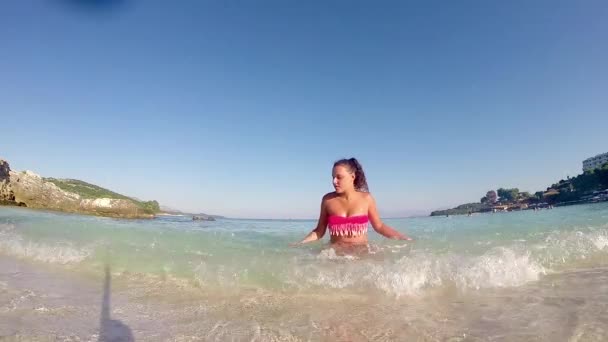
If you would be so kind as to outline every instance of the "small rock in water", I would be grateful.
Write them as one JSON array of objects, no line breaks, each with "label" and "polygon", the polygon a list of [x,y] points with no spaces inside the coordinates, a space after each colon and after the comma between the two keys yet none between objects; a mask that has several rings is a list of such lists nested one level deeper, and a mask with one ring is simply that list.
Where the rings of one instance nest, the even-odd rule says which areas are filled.
[{"label": "small rock in water", "polygon": [[197,220],[210,221],[215,221],[215,219],[213,217],[209,216],[193,216],[193,220]]}]

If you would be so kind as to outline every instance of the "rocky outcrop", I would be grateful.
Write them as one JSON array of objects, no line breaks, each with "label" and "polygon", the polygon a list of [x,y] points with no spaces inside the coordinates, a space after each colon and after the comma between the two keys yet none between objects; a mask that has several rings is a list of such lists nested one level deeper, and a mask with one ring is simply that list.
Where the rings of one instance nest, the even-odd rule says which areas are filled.
[{"label": "rocky outcrop", "polygon": [[110,216],[132,218],[153,218],[154,215],[145,213],[141,208],[136,205],[131,201],[122,199],[98,198],[96,199],[82,199],[79,204],[80,206],[80,211],[87,212],[91,212],[106,216]]},{"label": "rocky outcrop", "polygon": [[15,172],[10,170],[10,184],[15,197],[15,201],[19,203],[24,203],[27,207],[51,209],[67,211],[74,211],[79,205],[80,199],[79,195],[63,191],[53,184],[45,181],[38,175],[31,171]]},{"label": "rocky outcrop", "polygon": [[215,221],[215,218],[210,216],[204,215],[195,215],[197,216],[193,216],[193,220],[196,221]]},{"label": "rocky outcrop", "polygon": [[54,184],[46,181],[40,176],[30,171],[17,172],[11,171],[7,161],[0,160],[0,204],[10,204],[21,205],[33,208],[56,210],[60,211],[126,218],[151,218],[155,216],[145,212],[133,202],[125,199],[113,199],[107,198],[85,199],[77,194],[63,190]]},{"label": "rocky outcrop", "polygon": [[3,160],[0,160],[0,204],[16,204],[14,194],[10,185],[10,168],[9,163]]}]

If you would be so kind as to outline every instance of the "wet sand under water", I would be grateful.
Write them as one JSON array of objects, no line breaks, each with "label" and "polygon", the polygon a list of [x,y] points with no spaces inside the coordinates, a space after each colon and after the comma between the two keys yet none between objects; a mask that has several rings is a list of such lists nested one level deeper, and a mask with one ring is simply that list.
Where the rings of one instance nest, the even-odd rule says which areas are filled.
[{"label": "wet sand under water", "polygon": [[368,296],[363,293],[329,290],[325,292],[287,292],[249,289],[227,292],[212,292],[205,289],[181,289],[169,284],[143,284],[124,278],[101,274],[96,279],[2,256],[0,263],[0,341],[87,341],[110,340],[171,341],[411,341],[608,341],[608,268],[598,268],[545,276],[541,280],[518,287],[471,290],[465,293],[452,289],[432,289],[417,297]]}]

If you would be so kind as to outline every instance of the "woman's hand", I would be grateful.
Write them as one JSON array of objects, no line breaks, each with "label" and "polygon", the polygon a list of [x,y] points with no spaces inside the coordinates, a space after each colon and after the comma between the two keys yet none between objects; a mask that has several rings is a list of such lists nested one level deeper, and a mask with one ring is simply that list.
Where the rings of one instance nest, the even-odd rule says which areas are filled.
[{"label": "woman's hand", "polygon": [[413,237],[412,239],[411,237],[401,234],[398,236],[394,238],[398,240],[413,241]]}]

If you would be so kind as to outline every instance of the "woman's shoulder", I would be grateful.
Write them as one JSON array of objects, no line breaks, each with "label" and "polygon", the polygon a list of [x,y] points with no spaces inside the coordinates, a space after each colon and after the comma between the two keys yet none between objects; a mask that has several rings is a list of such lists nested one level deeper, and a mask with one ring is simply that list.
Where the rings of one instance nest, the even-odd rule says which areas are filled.
[{"label": "woman's shoulder", "polygon": [[[373,200],[373,196],[370,192],[358,191],[357,192],[362,200]],[[323,202],[331,200],[336,198],[340,196],[335,192],[330,192],[325,194],[322,198]]]},{"label": "woman's shoulder", "polygon": [[334,192],[330,192],[325,194],[322,198],[322,201],[325,201],[330,200],[337,197],[337,195],[335,191]]}]

